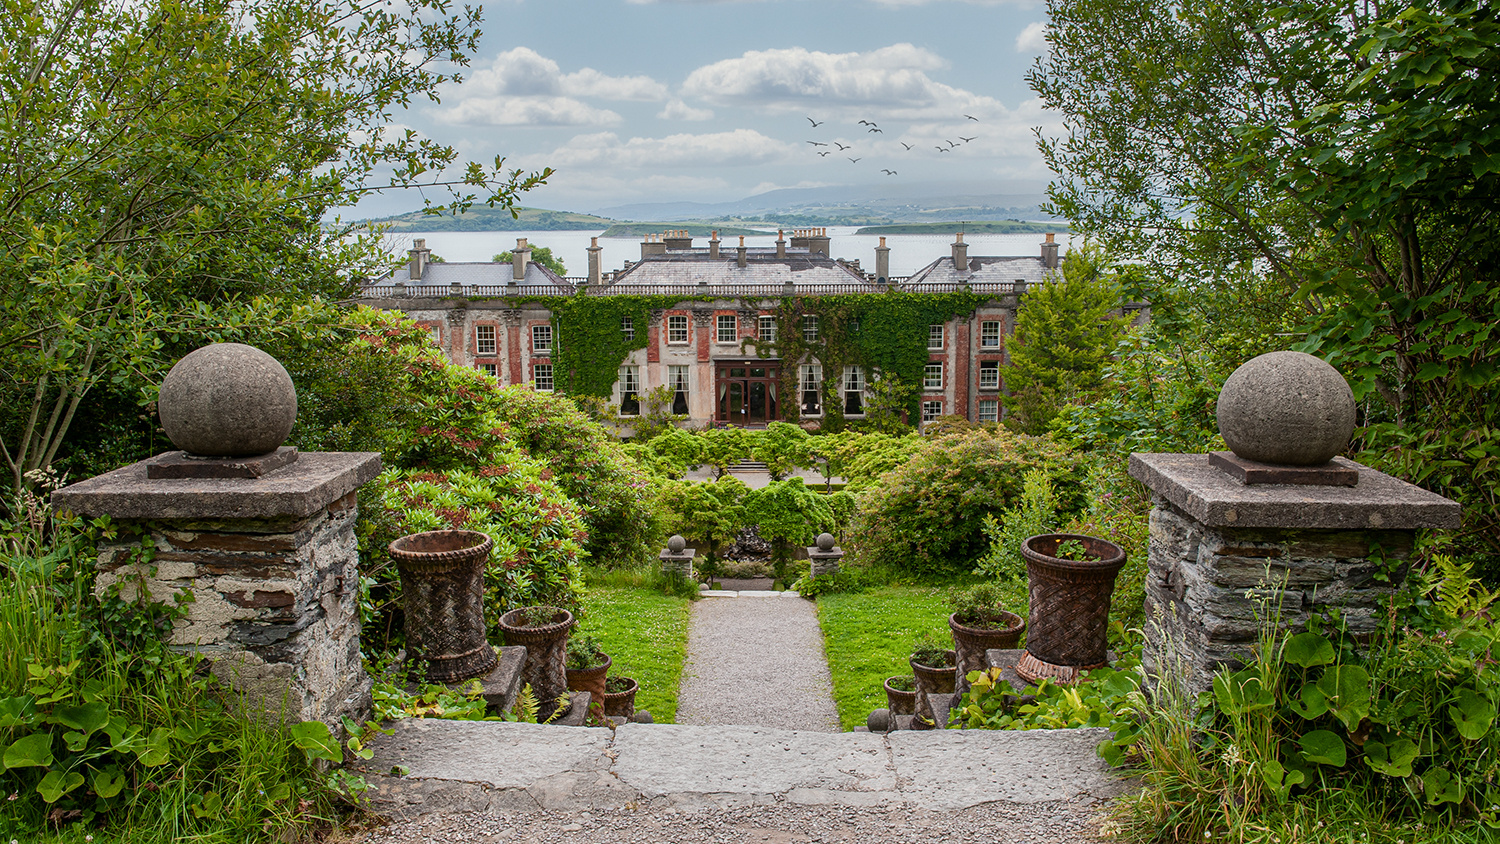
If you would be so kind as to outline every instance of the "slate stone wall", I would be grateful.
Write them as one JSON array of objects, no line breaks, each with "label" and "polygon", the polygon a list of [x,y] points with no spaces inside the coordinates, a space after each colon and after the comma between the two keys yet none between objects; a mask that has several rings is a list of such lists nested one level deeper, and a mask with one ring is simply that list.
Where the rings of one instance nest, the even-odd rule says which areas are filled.
[{"label": "slate stone wall", "polygon": [[[349,492],[312,516],[257,519],[119,521],[121,540],[100,547],[97,592],[118,586],[122,598],[136,599],[144,588],[152,600],[170,602],[181,592],[191,591],[193,599],[170,635],[169,644],[183,651],[193,650],[211,659],[213,674],[244,696],[245,706],[288,721],[322,720],[336,731],[344,714],[358,721],[369,713],[371,681],[360,660],[355,492]],[[138,553],[142,537],[149,537],[155,558],[143,563]]]},{"label": "slate stone wall", "polygon": [[1391,593],[1392,585],[1375,577],[1385,568],[1396,569],[1412,554],[1414,530],[1334,530],[1207,527],[1158,494],[1151,513],[1146,600],[1148,635],[1143,661],[1153,675],[1161,669],[1185,676],[1192,694],[1210,688],[1213,672],[1225,665],[1237,666],[1248,659],[1259,636],[1262,619],[1279,619],[1281,629],[1301,629],[1310,616],[1337,607],[1356,635],[1373,633],[1383,621],[1378,612],[1378,600]]}]

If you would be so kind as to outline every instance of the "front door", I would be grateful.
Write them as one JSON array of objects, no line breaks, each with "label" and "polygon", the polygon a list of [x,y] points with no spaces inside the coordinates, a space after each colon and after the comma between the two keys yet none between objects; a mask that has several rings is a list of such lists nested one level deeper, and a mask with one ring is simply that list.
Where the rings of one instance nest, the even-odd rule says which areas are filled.
[{"label": "front door", "polygon": [[772,362],[751,362],[719,363],[717,367],[718,422],[739,426],[759,426],[779,418],[778,393],[779,366]]}]

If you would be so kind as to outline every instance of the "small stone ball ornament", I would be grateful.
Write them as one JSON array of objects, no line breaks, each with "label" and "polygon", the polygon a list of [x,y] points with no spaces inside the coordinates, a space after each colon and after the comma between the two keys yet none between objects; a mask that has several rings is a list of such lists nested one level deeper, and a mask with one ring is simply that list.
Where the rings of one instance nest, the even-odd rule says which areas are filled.
[{"label": "small stone ball ornament", "polygon": [[667,543],[667,550],[673,554],[681,554],[686,547],[686,541],[681,535],[675,535],[670,537]]},{"label": "small stone ball ornament", "polygon": [[1288,466],[1320,466],[1348,447],[1355,426],[1356,408],[1352,392],[1342,375],[1328,363],[1308,353],[1281,351],[1261,355],[1243,364],[1228,378],[1218,398],[1216,414],[1220,432],[1233,453],[1243,459]]},{"label": "small stone ball ornament", "polygon": [[206,457],[250,457],[275,451],[289,436],[297,415],[297,398],[294,384],[282,365],[270,355],[254,347],[236,343],[220,343],[199,348],[177,361],[165,378],[159,391],[158,410],[163,429],[174,445],[188,454]]},{"label": "small stone ball ornament", "polygon": [[830,534],[825,532],[820,534],[815,541],[816,546],[823,551],[829,551],[833,549],[835,545],[835,538]]}]

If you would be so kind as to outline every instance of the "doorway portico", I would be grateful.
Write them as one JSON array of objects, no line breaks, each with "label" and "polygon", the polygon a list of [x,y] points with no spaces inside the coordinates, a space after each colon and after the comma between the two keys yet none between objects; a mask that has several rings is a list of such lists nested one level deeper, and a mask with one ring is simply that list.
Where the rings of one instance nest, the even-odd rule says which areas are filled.
[{"label": "doorway portico", "polygon": [[781,419],[780,402],[780,380],[781,365],[779,360],[753,358],[715,361],[716,422],[740,427],[762,426],[771,421]]}]

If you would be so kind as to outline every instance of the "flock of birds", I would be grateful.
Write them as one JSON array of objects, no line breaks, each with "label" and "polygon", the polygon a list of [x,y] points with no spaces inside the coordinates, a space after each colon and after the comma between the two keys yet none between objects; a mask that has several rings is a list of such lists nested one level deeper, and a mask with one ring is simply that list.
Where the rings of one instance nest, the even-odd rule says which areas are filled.
[{"label": "flock of birds", "polygon": [[[934,147],[941,153],[949,152],[958,147],[960,142],[965,144],[978,138],[980,136],[966,137],[959,135],[958,142],[951,140],[945,140],[946,146],[938,145]],[[822,158],[831,155],[834,150],[820,151],[816,147],[826,147],[831,144],[808,139],[807,143],[813,146],[817,155]],[[867,133],[884,133],[874,121],[859,120],[858,124],[867,127]],[[853,149],[853,145],[846,145],[836,141],[831,143],[840,152],[846,152]],[[807,119],[815,129],[823,125],[828,121],[818,121],[809,116]],[[895,170],[882,168],[881,172],[889,176],[899,175]],[[898,142],[909,152],[914,149],[914,145],[903,142]],[[863,157],[845,157],[850,161],[857,164]],[[966,120],[979,122],[978,118],[964,113]]]}]

